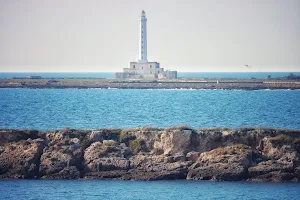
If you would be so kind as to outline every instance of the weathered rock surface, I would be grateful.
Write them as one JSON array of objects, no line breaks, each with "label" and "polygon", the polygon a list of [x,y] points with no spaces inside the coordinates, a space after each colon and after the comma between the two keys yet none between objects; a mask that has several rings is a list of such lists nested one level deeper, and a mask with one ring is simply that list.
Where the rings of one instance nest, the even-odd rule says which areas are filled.
[{"label": "weathered rock surface", "polygon": [[117,129],[82,130],[68,129],[54,131],[42,132],[34,130],[18,130],[4,129],[0,130],[0,178],[34,178],[57,179],[72,179],[85,178],[135,180],[188,179],[200,180],[235,181],[241,180],[256,181],[300,181],[300,162],[299,158],[300,148],[300,131],[291,131],[276,129],[252,128],[230,129],[207,129],[193,130],[186,127],[159,129],[144,127],[146,128],[129,129],[123,130]]},{"label": "weathered rock surface", "polygon": [[244,145],[237,145],[233,146],[230,146],[222,148],[220,147],[211,151],[207,152],[203,152],[195,163],[189,168],[189,172],[186,179],[207,180],[222,180],[227,181],[234,180],[232,181],[242,180],[247,177],[247,168],[250,166],[252,158],[252,150],[248,146]]},{"label": "weathered rock surface", "polygon": [[39,165],[39,160],[42,153],[44,144],[43,145],[44,139],[36,139],[32,140],[27,138],[27,140],[23,140],[16,142],[6,144],[0,147],[0,178],[33,178],[37,177],[38,173]]},{"label": "weathered rock surface", "polygon": [[0,131],[0,144],[1,146],[11,142],[17,142],[22,140],[26,140],[30,138],[32,139],[36,139],[40,136],[38,136],[39,132],[35,130],[19,130],[7,129],[3,129],[1,130]]},{"label": "weathered rock surface", "polygon": [[295,140],[293,137],[281,134],[275,137],[267,137],[262,140],[259,147],[261,154],[261,156],[265,161],[260,162],[254,166],[253,166],[248,169],[249,173],[249,180],[268,181],[278,181],[276,182],[285,181],[291,181],[297,179],[297,170],[296,168],[299,164],[299,149],[293,147],[299,142],[299,138]]},{"label": "weathered rock surface", "polygon": [[66,167],[57,173],[53,173],[48,175],[43,176],[42,178],[45,179],[76,179],[80,178],[80,173],[76,167],[74,166],[70,166],[72,167]]},{"label": "weathered rock surface", "polygon": [[[66,129],[58,131],[52,132],[48,132],[44,134],[46,146],[43,151],[43,153],[40,159],[39,172],[39,176],[43,178],[48,178],[52,177],[59,178],[66,178],[66,172],[72,172],[72,177],[76,168],[77,172],[78,171],[82,170],[83,166],[82,159],[84,151],[83,145],[85,145],[84,140],[89,131],[83,131],[71,129]],[[69,168],[73,170],[68,171]],[[74,177],[80,177],[79,176]]]}]

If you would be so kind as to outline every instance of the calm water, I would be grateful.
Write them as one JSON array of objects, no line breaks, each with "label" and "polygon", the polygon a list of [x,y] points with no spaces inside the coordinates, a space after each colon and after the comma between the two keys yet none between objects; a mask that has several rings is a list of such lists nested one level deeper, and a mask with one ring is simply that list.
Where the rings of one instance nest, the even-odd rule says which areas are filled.
[{"label": "calm water", "polygon": [[300,129],[300,90],[262,90],[256,91],[230,90],[141,90],[135,89],[118,90],[96,89],[0,89],[0,128],[32,128],[41,130],[58,129],[67,127],[87,129],[92,129],[104,127],[116,127],[120,128],[144,126],[165,127],[183,125],[187,125],[194,128],[207,127],[224,127],[261,126],[294,129]]},{"label": "calm water", "polygon": [[[178,77],[181,78],[253,78],[251,77],[258,78],[267,78],[269,74],[273,77],[278,77],[285,76],[289,75],[289,72],[178,72]],[[116,73],[112,72],[77,72],[79,73],[73,72],[60,73],[56,72],[51,73],[49,72],[45,73],[39,72],[16,72],[14,73],[0,73],[0,78],[22,77],[33,76],[31,75],[41,76],[44,78],[114,78]],[[300,72],[291,72],[296,75],[300,75]]]},{"label": "calm water", "polygon": [[220,182],[198,181],[156,181],[152,182],[142,181],[111,181],[89,180],[71,180],[67,181],[59,180],[6,180],[0,182],[0,187],[1,199],[13,199],[11,200],[22,199],[30,200],[37,199],[49,200],[58,199],[73,199],[71,200],[84,199],[94,200],[103,199],[126,199],[130,200],[139,199],[152,199],[156,200],[163,199],[177,200],[198,199],[234,199],[239,200],[262,199],[266,200],[281,199],[295,200],[300,198],[300,183],[257,183],[235,182]]},{"label": "calm water", "polygon": [[[176,125],[185,124],[195,128],[220,126],[229,127],[252,126],[263,126],[296,129],[300,129],[300,91],[284,90],[269,90],[252,91],[234,90],[230,91],[224,90],[123,90],[79,89],[0,89],[0,128],[33,128],[43,130],[62,128],[67,127],[80,128],[121,127],[119,128],[143,126],[165,127]],[[228,182],[190,181],[112,181],[90,180],[0,180],[0,199],[40,199],[44,200],[63,199],[143,199],[169,199],[173,200],[198,199],[235,199],[239,200],[262,199],[299,199],[300,193],[300,183],[262,183]]]}]

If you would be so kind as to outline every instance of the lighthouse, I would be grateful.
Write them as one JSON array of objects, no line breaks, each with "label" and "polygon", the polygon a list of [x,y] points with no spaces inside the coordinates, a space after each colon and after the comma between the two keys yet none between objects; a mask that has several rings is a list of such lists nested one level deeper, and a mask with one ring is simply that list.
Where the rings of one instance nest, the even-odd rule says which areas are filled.
[{"label": "lighthouse", "polygon": [[145,11],[143,10],[140,16],[140,21],[139,38],[139,58],[138,62],[141,63],[145,63],[149,62],[147,60],[147,19],[145,13]]},{"label": "lighthouse", "polygon": [[147,56],[147,20],[146,15],[144,10],[142,10],[142,11],[139,18],[139,56],[137,61],[135,62],[130,62],[129,64],[129,68],[123,68],[123,72],[116,72],[115,76],[118,79],[159,79],[163,78],[170,79],[176,79],[177,77],[177,71],[163,70],[165,69],[160,67],[160,63],[153,61],[149,62]]}]

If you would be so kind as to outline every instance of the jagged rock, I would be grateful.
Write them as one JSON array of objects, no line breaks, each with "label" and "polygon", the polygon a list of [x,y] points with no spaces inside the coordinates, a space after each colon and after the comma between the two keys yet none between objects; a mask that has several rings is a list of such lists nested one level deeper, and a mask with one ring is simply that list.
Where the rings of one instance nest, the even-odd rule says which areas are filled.
[{"label": "jagged rock", "polygon": [[88,167],[89,171],[95,171],[93,172],[102,171],[121,170],[128,170],[130,167],[130,161],[127,159],[116,157],[103,157],[105,158],[100,158],[93,160],[90,164],[89,162]]},{"label": "jagged rock", "polygon": [[248,169],[249,180],[258,181],[288,181],[294,179],[296,175],[295,170],[295,164],[299,163],[299,157],[297,152],[293,148],[291,144],[287,144],[288,141],[293,139],[289,136],[283,135],[282,134],[274,137],[266,137],[262,139],[258,148],[261,152],[262,157],[268,161],[260,161],[257,165],[253,166]]},{"label": "jagged rock", "polygon": [[187,179],[206,180],[241,180],[245,178],[247,174],[246,173],[249,166],[251,162],[252,156],[252,150],[244,145],[237,145],[235,146],[231,146],[222,148],[218,148],[214,150],[207,152],[202,153],[195,164],[190,167],[188,172]]},{"label": "jagged rock", "polygon": [[162,155],[136,155],[138,156],[134,156],[130,159],[131,161],[131,168],[123,179],[146,180],[151,180],[174,179],[182,179],[186,177],[188,167],[191,165],[191,162],[181,161],[180,160],[176,161],[172,156],[171,161],[165,161],[166,157]]},{"label": "jagged rock", "polygon": [[73,129],[65,129],[60,131],[47,133],[46,135],[48,142],[48,146],[45,148],[41,158],[39,170],[40,170],[40,176],[48,176],[58,173],[62,170],[67,167],[75,166],[78,168],[82,168],[82,158],[83,152],[82,147],[78,138],[83,136],[82,135],[85,131],[77,131]]},{"label": "jagged rock", "polygon": [[45,179],[76,179],[80,178],[80,173],[76,167],[74,166],[70,166],[72,167],[66,167],[62,169],[62,170],[57,173],[46,175],[41,178]]},{"label": "jagged rock", "polygon": [[127,170],[130,166],[130,162],[129,160],[124,158],[125,152],[127,151],[127,147],[123,144],[117,145],[116,141],[110,140],[103,140],[103,142],[97,142],[93,143],[85,150],[84,155],[84,159],[86,167],[85,166],[85,171],[90,172],[106,171],[113,170]]},{"label": "jagged rock", "polygon": [[[294,167],[293,162],[287,162],[285,163],[272,160],[270,160],[268,161],[260,162],[260,163],[253,167],[250,167],[248,170],[250,179],[254,179],[257,180],[261,178],[264,179],[272,179],[271,175],[275,173],[276,177],[277,176],[275,172],[282,172],[291,173],[294,171]],[[277,179],[275,176],[274,180]]]},{"label": "jagged rock", "polygon": [[247,179],[251,181],[262,182],[271,182],[269,181],[276,182],[295,181],[297,181],[299,180],[295,175],[294,173],[278,171],[271,171],[271,172],[259,175],[257,175],[257,176]]},{"label": "jagged rock", "polygon": [[187,154],[186,156],[187,160],[194,162],[196,162],[198,159],[200,155],[200,153],[198,152],[193,151],[188,153]]},{"label": "jagged rock", "polygon": [[98,141],[102,142],[104,140],[118,140],[121,130],[119,129],[102,129],[98,130],[95,130],[90,134],[89,139],[91,142],[96,142]]},{"label": "jagged rock", "polygon": [[103,139],[103,132],[101,131],[93,131],[89,137],[90,141],[95,142],[104,140]]},{"label": "jagged rock", "polygon": [[123,179],[124,181],[124,178],[128,172],[127,170],[112,170],[110,171],[104,171],[90,172],[86,172],[84,178],[87,179]]},{"label": "jagged rock", "polygon": [[3,129],[1,130],[0,131],[0,146],[4,145],[11,142],[17,142],[22,140],[26,140],[30,138],[32,139],[36,139],[39,137],[38,134],[39,132],[36,130],[21,130],[7,129]]},{"label": "jagged rock", "polygon": [[166,155],[168,154],[179,153],[187,151],[190,146],[191,141],[191,137],[192,131],[190,130],[169,130],[171,131],[166,130],[168,131],[163,131],[154,143],[154,148],[157,149],[162,149],[164,154]]},{"label": "jagged rock", "polygon": [[38,177],[38,173],[39,163],[40,157],[43,151],[44,144],[43,143],[43,139],[35,139],[33,140],[30,139],[26,140],[22,140],[18,142],[8,143],[3,146],[0,146],[0,178],[31,178]]},{"label": "jagged rock", "polygon": [[57,173],[69,165],[70,165],[71,155],[70,155],[67,153],[60,152],[55,150],[51,151],[48,151],[43,154],[41,158],[40,171],[41,176],[43,176],[52,174]]}]

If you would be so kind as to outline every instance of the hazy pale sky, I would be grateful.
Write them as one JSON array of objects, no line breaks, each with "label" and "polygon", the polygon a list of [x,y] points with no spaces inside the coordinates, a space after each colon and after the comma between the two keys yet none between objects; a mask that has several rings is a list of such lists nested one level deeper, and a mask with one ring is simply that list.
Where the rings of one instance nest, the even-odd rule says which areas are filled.
[{"label": "hazy pale sky", "polygon": [[[146,11],[148,34],[148,60],[161,62],[161,67],[181,71],[250,71],[266,72],[277,71],[300,71],[300,0],[139,0],[0,0],[0,72],[25,72],[29,71],[46,72],[65,72],[72,71],[79,72],[86,71],[109,72],[120,71],[132,61],[136,61],[138,54],[139,17],[142,8]],[[246,64],[253,65],[250,69],[244,66]]]}]

